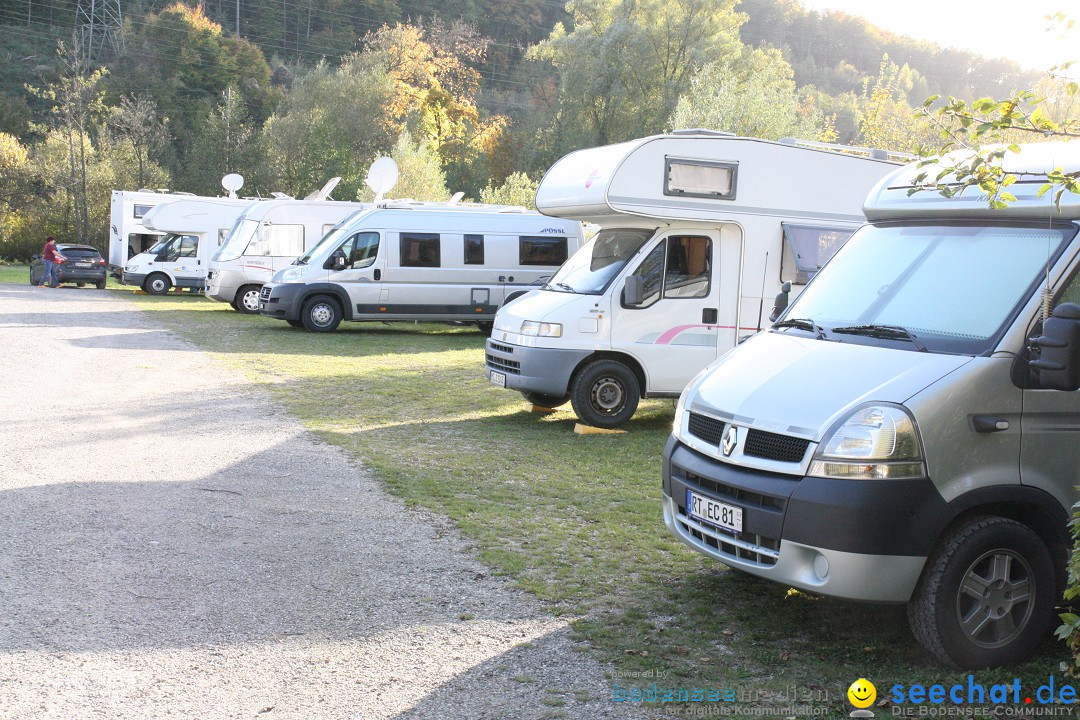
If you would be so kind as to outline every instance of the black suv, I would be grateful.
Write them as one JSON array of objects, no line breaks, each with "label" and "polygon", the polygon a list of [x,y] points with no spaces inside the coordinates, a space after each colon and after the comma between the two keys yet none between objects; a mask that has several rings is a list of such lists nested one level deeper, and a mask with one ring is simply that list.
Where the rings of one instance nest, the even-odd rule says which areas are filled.
[{"label": "black suv", "polygon": [[[66,259],[56,264],[57,285],[74,282],[79,288],[88,283],[95,284],[98,289],[104,289],[106,285],[106,262],[97,249],[90,245],[57,243],[55,251]],[[39,255],[34,255],[30,268],[30,285],[40,284],[44,274],[44,263]]]}]

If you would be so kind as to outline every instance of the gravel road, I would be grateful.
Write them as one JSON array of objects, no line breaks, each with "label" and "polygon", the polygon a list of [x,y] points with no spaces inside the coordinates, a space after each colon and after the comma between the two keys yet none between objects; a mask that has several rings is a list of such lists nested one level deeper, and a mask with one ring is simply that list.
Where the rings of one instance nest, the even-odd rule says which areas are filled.
[{"label": "gravel road", "polygon": [[610,683],[592,657],[574,644],[565,622],[545,614],[533,598],[488,573],[443,518],[404,509],[362,467],[336,448],[319,442],[266,396],[112,292],[70,288],[54,290],[0,284],[0,720],[32,718],[358,718],[617,718],[643,716],[641,709],[610,701]]}]

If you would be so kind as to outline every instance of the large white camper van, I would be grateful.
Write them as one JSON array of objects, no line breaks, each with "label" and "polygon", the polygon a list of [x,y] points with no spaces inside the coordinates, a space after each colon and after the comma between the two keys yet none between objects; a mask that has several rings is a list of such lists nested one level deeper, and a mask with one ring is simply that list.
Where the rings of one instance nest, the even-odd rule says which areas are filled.
[{"label": "large white camper van", "polygon": [[143,216],[142,223],[149,231],[161,233],[159,241],[147,250],[129,259],[122,275],[122,283],[141,287],[150,294],[165,294],[171,287],[202,290],[210,261],[239,217],[248,206],[269,201],[235,198],[208,198],[194,197],[176,200],[154,207]]},{"label": "large white camper van", "polygon": [[143,222],[145,215],[159,205],[180,199],[196,197],[190,193],[183,193],[163,191],[157,192],[150,190],[128,191],[112,190],[111,197],[108,266],[110,273],[119,278],[130,257],[147,251],[161,239],[163,233],[146,227]]},{"label": "large white camper van", "polygon": [[767,326],[772,298],[785,282],[801,287],[864,221],[861,204],[871,186],[898,166],[883,152],[792,141],[773,142],[706,131],[687,131],[574,152],[559,160],[543,178],[536,196],[537,209],[550,216],[597,223],[602,229],[543,286],[499,310],[486,350],[487,375],[492,384],[520,391],[533,404],[554,407],[571,400],[578,417],[593,426],[616,427],[631,418],[641,397],[677,397],[695,375],[744,336]]},{"label": "large white camper van", "polygon": [[551,275],[582,243],[581,223],[547,217],[520,207],[393,202],[357,213],[331,231],[322,241],[262,288],[260,309],[263,314],[315,332],[332,332],[342,320],[365,321],[472,321],[488,332],[497,309],[527,290],[529,285]]},{"label": "large white camper van", "polygon": [[223,244],[211,259],[205,293],[212,299],[230,303],[234,309],[247,313],[258,313],[259,290],[278,271],[288,266],[298,257],[313,247],[338,223],[351,214],[374,205],[317,198],[297,199],[281,198],[250,206],[236,221]]}]

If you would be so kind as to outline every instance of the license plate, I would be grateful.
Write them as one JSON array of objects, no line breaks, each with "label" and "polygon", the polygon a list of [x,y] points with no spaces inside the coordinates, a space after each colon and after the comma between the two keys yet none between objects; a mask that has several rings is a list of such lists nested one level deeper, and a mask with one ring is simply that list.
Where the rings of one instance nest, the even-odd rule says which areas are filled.
[{"label": "license plate", "polygon": [[78,262],[74,263],[75,267],[86,268],[87,268],[91,267],[91,263],[87,262]]},{"label": "license plate", "polygon": [[733,531],[741,532],[743,528],[743,510],[737,507],[718,502],[687,489],[687,506],[690,516],[711,525]]},{"label": "license plate", "polygon": [[490,371],[489,378],[491,383],[499,387],[505,388],[506,384],[506,378],[505,374],[498,372],[494,371]]}]

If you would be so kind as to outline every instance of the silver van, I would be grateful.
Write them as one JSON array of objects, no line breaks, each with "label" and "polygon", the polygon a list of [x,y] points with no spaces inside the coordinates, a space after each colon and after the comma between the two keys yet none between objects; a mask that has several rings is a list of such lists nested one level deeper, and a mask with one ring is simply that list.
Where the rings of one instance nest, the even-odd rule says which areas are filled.
[{"label": "silver van", "polygon": [[909,623],[917,639],[940,661],[967,668],[1007,664],[1028,655],[1048,632],[1063,586],[1070,541],[1067,524],[1080,476],[1080,288],[1080,197],[1067,195],[1055,206],[1052,191],[1038,197],[1049,169],[1080,170],[1080,144],[1029,145],[1006,157],[1017,201],[1004,210],[992,210],[977,187],[950,198],[929,191],[909,194],[919,169],[912,164],[888,176],[871,191],[864,208],[868,220],[770,327],[733,349],[693,379],[680,399],[663,461],[663,512],[668,529],[691,547],[737,569],[810,592],[856,600],[907,604]]}]

